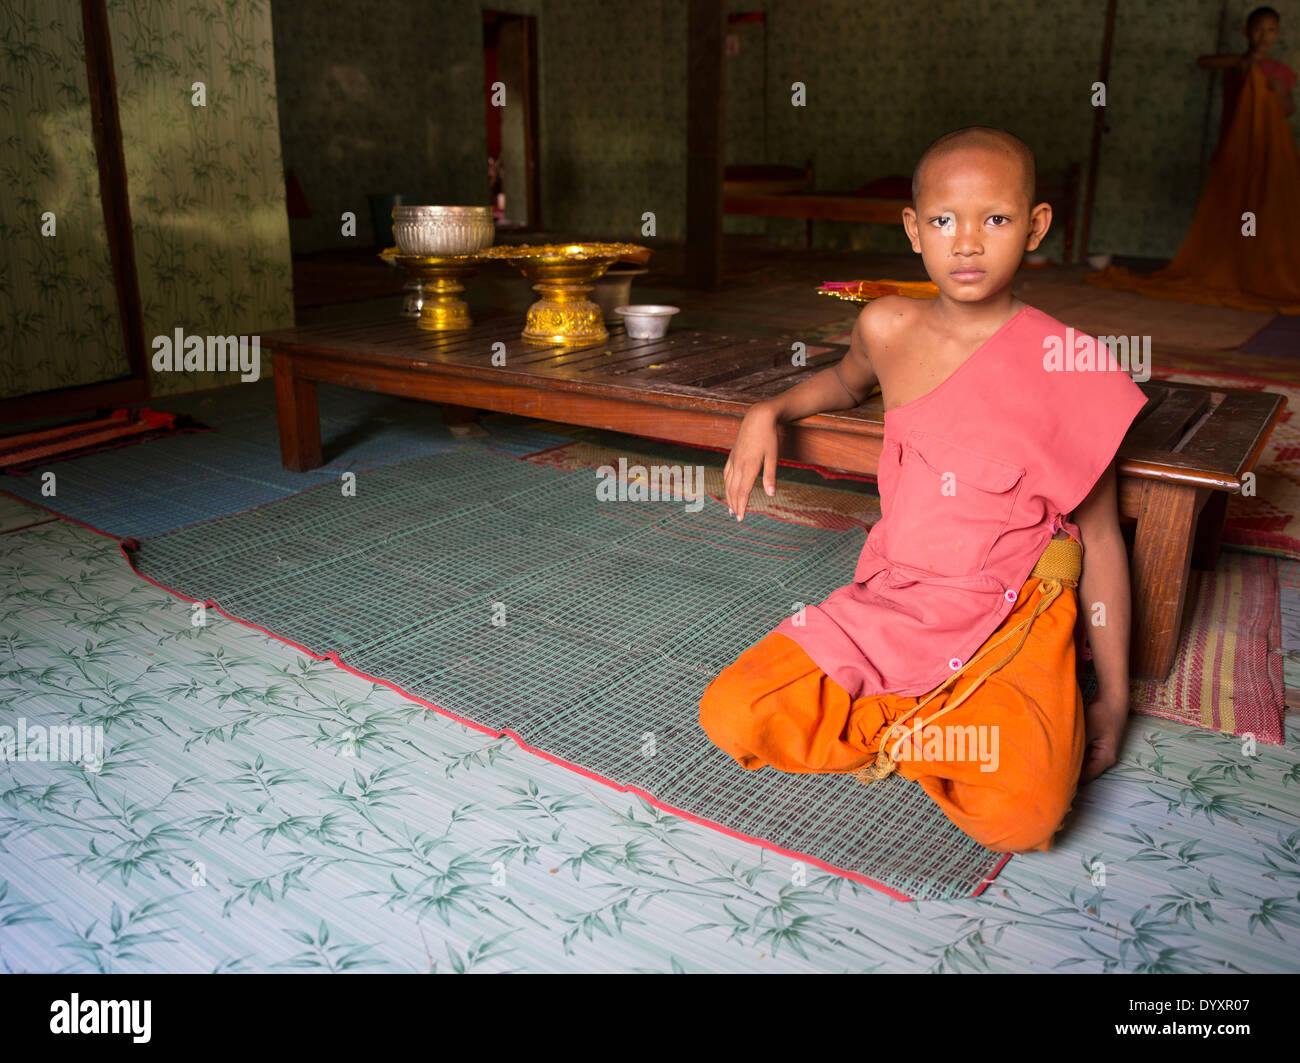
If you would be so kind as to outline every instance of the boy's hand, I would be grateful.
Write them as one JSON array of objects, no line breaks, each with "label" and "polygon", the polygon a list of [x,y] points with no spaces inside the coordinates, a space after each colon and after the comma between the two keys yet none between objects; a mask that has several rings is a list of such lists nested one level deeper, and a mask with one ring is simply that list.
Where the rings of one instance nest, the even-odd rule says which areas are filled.
[{"label": "boy's hand", "polygon": [[758,403],[746,413],[724,470],[727,508],[742,521],[750,493],[758,473],[762,472],[764,489],[769,496],[774,494],[778,452],[777,418],[773,408],[764,403]]},{"label": "boy's hand", "polygon": [[1100,698],[1090,702],[1085,711],[1086,737],[1087,742],[1079,783],[1088,783],[1117,762],[1128,715],[1128,705],[1126,700],[1105,700]]}]

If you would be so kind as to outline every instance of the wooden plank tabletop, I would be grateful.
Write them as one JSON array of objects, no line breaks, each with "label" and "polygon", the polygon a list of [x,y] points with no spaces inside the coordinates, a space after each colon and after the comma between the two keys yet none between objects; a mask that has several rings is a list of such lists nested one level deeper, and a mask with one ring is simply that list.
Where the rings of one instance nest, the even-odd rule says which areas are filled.
[{"label": "wooden plank tabletop", "polygon": [[[659,340],[636,340],[617,329],[603,343],[572,347],[534,345],[521,340],[519,315],[497,314],[467,330],[450,332],[420,331],[411,321],[393,316],[279,330],[261,336],[267,348],[318,359],[564,391],[574,391],[672,408],[740,416],[749,405],[787,390],[802,378],[840,360],[847,348],[837,343],[806,343],[807,366],[792,365],[792,346],[799,338],[677,328]],[[1175,481],[1230,492],[1240,491],[1242,474],[1252,468],[1285,404],[1284,396],[1264,391],[1231,390],[1154,380],[1139,384],[1149,400],[1119,449],[1120,471],[1126,475]],[[830,428],[874,439],[883,437],[883,399],[878,392],[854,410],[814,415],[800,424]],[[495,344],[505,344],[505,366],[492,365]]]}]

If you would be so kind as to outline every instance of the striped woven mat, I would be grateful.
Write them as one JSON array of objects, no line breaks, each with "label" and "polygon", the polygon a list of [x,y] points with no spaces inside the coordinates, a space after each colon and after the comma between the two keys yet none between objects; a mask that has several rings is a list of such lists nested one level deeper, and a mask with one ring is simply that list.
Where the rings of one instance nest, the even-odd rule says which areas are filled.
[{"label": "striped woven mat", "polygon": [[[1165,681],[1131,680],[1131,710],[1231,734],[1252,735],[1261,742],[1280,745],[1284,739],[1283,723],[1286,707],[1277,562],[1275,558],[1224,551],[1215,572],[1200,572],[1197,590],[1187,604],[1183,632],[1171,672]],[[1084,679],[1085,695],[1090,688]]]},{"label": "striped woven mat", "polygon": [[917,786],[899,778],[865,788],[848,776],[748,772],[711,744],[698,724],[698,700],[714,675],[770,630],[799,601],[819,601],[844,580],[865,540],[860,528],[837,532],[756,514],[740,524],[716,501],[602,502],[593,470],[564,471],[494,452],[469,449],[381,467],[358,475],[352,497],[333,482],[256,509],[125,545],[138,571],[150,580],[405,694],[480,730],[512,736],[523,747],[612,786],[635,791],[660,807],[907,899],[957,898],[978,895],[1009,858],[981,847],[951,824]]}]

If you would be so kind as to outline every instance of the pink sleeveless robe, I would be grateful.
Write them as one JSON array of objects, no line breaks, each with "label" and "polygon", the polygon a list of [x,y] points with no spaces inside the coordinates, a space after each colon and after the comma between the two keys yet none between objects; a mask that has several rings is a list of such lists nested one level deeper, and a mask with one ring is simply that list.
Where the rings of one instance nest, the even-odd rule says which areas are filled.
[{"label": "pink sleeveless robe", "polygon": [[884,443],[878,473],[882,518],[871,528],[851,582],[799,616],[787,618],[776,630],[795,640],[815,663],[854,698],[877,694],[920,695],[939,685],[985,642],[1014,608],[1017,595],[1055,531],[1062,527],[1080,539],[1078,528],[1065,519],[1086,497],[1111,462],[1131,423],[1145,404],[1145,396],[1104,345],[1031,307],[1023,308],[931,393],[885,413]]}]

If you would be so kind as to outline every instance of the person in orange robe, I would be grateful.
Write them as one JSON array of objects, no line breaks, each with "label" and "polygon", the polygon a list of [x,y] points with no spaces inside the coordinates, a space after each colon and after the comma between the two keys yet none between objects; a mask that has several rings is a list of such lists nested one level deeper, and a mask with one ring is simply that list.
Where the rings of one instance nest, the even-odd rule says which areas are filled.
[{"label": "person in orange robe", "polygon": [[[1086,747],[1084,704],[1075,673],[1076,581],[1065,581],[1063,591],[1033,620],[1027,638],[1011,659],[976,686],[984,665],[928,698],[877,694],[853,700],[845,689],[825,674],[796,642],[775,630],[746,651],[707,687],[700,706],[700,722],[713,743],[748,769],[771,768],[796,773],[855,773],[863,781],[875,781],[874,765],[892,754],[900,776],[917,783],[955,825],[987,848],[1001,852],[1049,851],[1076,794]],[[1038,577],[1031,577],[1022,588],[1016,608],[987,641],[994,664],[1015,642],[1005,646],[998,641],[1027,620],[1040,598]],[[906,716],[924,702],[920,725]],[[936,716],[964,695],[964,699],[938,723]]]},{"label": "person in orange robe", "polygon": [[1250,14],[1244,31],[1251,45],[1243,55],[1201,56],[1199,66],[1225,69],[1223,130],[1190,230],[1168,267],[1144,276],[1114,265],[1084,278],[1096,287],[1133,291],[1161,298],[1300,315],[1300,155],[1286,115],[1294,109],[1290,93],[1297,74],[1266,54],[1278,32],[1280,19],[1272,8],[1258,8]]},{"label": "person in orange robe", "polygon": [[[878,380],[886,413],[879,476],[882,516],[871,529],[852,579],[818,606],[805,606],[721,671],[701,696],[698,721],[712,742],[748,770],[849,774],[870,785],[895,772],[919,785],[957,827],[989,849],[1010,852],[1049,850],[1080,785],[1116,763],[1128,712],[1129,572],[1117,511],[1115,452],[1146,398],[1122,370],[1059,372],[1044,356],[1067,326],[1014,299],[1010,285],[1024,254],[1038,247],[1050,224],[1050,204],[1033,202],[1034,159],[1026,143],[1004,131],[970,126],[941,137],[924,152],[913,176],[914,205],[903,212],[909,239],[941,293],[933,302],[884,295],[863,309],[844,359],[749,409],[725,468],[727,505],[740,521],[758,472],[769,496],[775,489],[780,424],[860,404]],[[1077,616],[1084,607],[1093,619],[1089,637],[1100,689],[1085,707],[1075,672]]]}]

